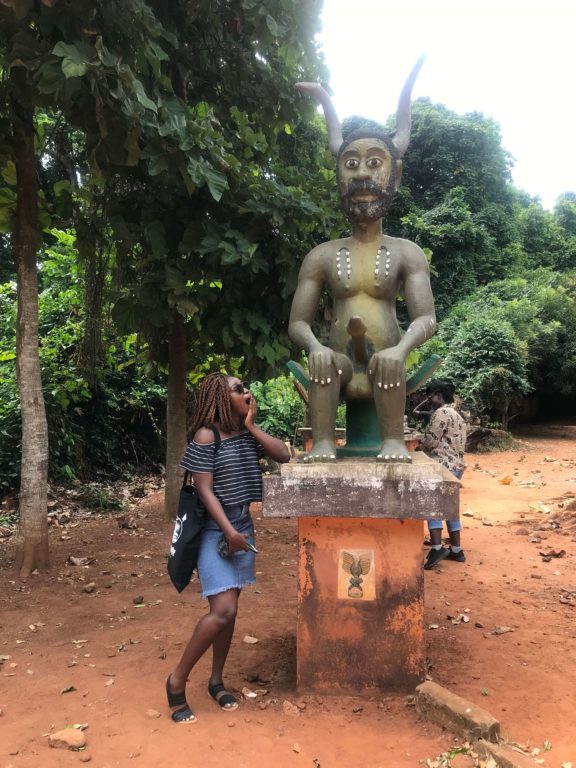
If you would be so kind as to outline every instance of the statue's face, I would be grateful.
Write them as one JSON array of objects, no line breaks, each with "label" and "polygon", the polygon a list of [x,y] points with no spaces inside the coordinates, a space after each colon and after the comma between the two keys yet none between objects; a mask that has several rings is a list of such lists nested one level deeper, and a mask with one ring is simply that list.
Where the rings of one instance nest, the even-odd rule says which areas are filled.
[{"label": "statue's face", "polygon": [[340,155],[338,163],[338,181],[342,207],[349,220],[354,223],[370,222],[381,218],[389,206],[396,190],[397,169],[388,147],[382,140],[375,138],[361,138],[350,143]]}]

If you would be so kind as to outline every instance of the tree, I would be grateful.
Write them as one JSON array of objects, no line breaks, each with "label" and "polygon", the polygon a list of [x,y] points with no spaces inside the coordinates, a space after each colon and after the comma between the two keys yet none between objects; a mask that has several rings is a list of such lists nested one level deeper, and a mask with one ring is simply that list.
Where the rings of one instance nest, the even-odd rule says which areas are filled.
[{"label": "tree", "polygon": [[[185,334],[174,331],[183,319],[194,317],[194,330],[210,337],[207,346],[222,345],[227,352],[241,347],[270,367],[288,349],[283,343],[270,343],[279,304],[253,279],[238,286],[237,265],[262,279],[271,272],[265,254],[255,252],[270,233],[277,252],[286,254],[285,263],[293,264],[289,230],[278,232],[279,214],[301,209],[303,193],[283,180],[278,169],[279,137],[290,133],[298,118],[294,81],[316,75],[319,67],[315,39],[320,3],[209,2],[167,4],[137,0],[93,4],[85,0],[75,4],[49,2],[42,6],[16,1],[14,11],[3,11],[7,66],[17,59],[27,73],[34,106],[45,106],[80,132],[85,162],[78,191],[73,188],[80,169],[65,167],[76,211],[77,242],[94,299],[85,334],[85,360],[95,375],[99,352],[98,320],[103,272],[102,221],[112,218],[121,244],[121,268],[125,275],[128,261],[149,274],[162,272],[162,280],[154,286],[155,301],[142,329],[152,329],[152,350],[171,340],[170,360],[185,354]],[[224,295],[232,302],[242,296],[246,310],[236,301],[228,329],[217,328],[217,313],[201,330],[198,323],[203,300],[221,315]],[[170,408],[169,444],[175,433],[178,453],[185,440],[184,412]],[[276,196],[276,217],[254,206],[256,189],[263,199]],[[134,202],[144,201],[145,221],[134,217]],[[120,317],[128,302],[124,293],[116,313]],[[259,224],[246,236],[246,222],[250,219]],[[264,296],[268,306],[261,314],[255,308]],[[129,228],[139,228],[145,236],[133,238]],[[170,393],[182,391],[183,381],[170,387]],[[159,270],[152,266],[151,257],[164,262]],[[202,262],[185,264],[192,254]],[[277,269],[281,283],[287,270]],[[247,337],[257,331],[261,341]],[[57,181],[62,196],[64,178]],[[178,364],[181,378],[186,367]],[[228,201],[219,206],[228,191]]]},{"label": "tree", "polygon": [[[93,4],[87,0],[78,3],[48,2],[36,5],[16,0],[13,10],[5,5],[0,9],[0,41],[4,58],[4,74],[1,104],[2,118],[12,129],[12,144],[1,147],[4,164],[14,162],[16,170],[15,256],[17,261],[20,307],[18,325],[17,361],[22,412],[22,446],[23,456],[20,507],[21,575],[28,575],[35,567],[47,565],[46,493],[48,444],[38,358],[36,252],[40,237],[34,119],[37,106],[60,110],[70,124],[82,129],[92,170],[101,171],[114,166],[129,166],[141,158],[151,174],[166,151],[166,136],[170,134],[173,167],[196,185],[208,184],[216,196],[224,183],[224,174],[213,165],[223,141],[207,152],[202,142],[173,141],[181,124],[182,107],[157,65],[167,55],[159,41],[177,43],[154,17],[149,6],[142,0]],[[154,97],[148,96],[143,79]],[[187,133],[195,127],[186,123]]]},{"label": "tree", "polygon": [[[526,377],[530,390],[547,398],[573,395],[576,390],[574,346],[576,335],[576,294],[571,276],[543,268],[531,271],[530,277],[519,277],[493,282],[477,289],[453,308],[448,316],[440,323],[437,337],[434,341],[434,351],[446,358],[446,368],[442,369],[444,375],[455,373],[470,388],[480,362],[467,361],[470,365],[470,371],[466,376],[463,365],[455,368],[452,362],[454,354],[459,361],[464,353],[459,346],[474,343],[475,332],[467,331],[464,339],[460,334],[475,323],[488,324],[501,328],[503,335],[500,340],[491,332],[486,341],[487,354],[497,343],[502,345],[501,354],[506,357],[510,350],[517,374]],[[487,412],[492,409],[494,402],[490,398],[479,403]],[[518,349],[522,352],[523,365],[518,369],[517,362]],[[477,396],[483,391],[491,398],[498,395],[479,388]],[[472,342],[468,337],[472,333]]]},{"label": "tree", "polygon": [[510,406],[512,402],[528,392],[530,388],[526,375],[526,345],[520,341],[509,323],[484,316],[475,318],[462,324],[455,335],[441,370],[441,376],[453,382],[461,396],[476,402],[485,412],[495,415],[501,422],[503,429],[507,429]]},{"label": "tree", "polygon": [[[294,81],[315,77],[320,68],[313,37],[318,25],[319,3],[209,3],[210,15],[176,4],[169,9],[160,4],[155,5],[165,27],[188,42],[174,49],[166,71],[178,93],[198,120],[203,119],[203,132],[192,137],[207,147],[225,147],[225,179],[216,192],[193,183],[184,184],[164,152],[153,178],[134,177],[129,202],[118,199],[111,221],[120,243],[118,276],[121,289],[114,315],[123,327],[144,332],[159,363],[185,356],[187,342],[196,360],[222,356],[242,358],[246,375],[269,370],[289,356],[285,325],[287,302],[296,282],[298,247],[304,254],[312,245],[306,235],[315,230],[322,233],[332,221],[303,189],[319,189],[318,181],[307,183],[324,161],[326,153],[305,154],[303,136],[314,137],[314,148],[324,136],[301,123]],[[174,514],[178,478],[174,457],[181,453],[185,415],[180,397],[180,409],[169,406],[166,513]],[[313,159],[311,169],[290,164],[298,144],[307,162]],[[175,334],[169,329],[182,318],[188,321],[188,335]],[[186,372],[185,364],[179,364],[181,378]],[[171,434],[179,435],[173,448]]]}]

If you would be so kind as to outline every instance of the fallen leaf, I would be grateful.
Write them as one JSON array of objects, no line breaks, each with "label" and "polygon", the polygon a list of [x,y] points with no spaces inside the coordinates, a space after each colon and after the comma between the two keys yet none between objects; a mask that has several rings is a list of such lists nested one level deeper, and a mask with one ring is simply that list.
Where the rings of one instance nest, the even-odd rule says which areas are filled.
[{"label": "fallen leaf", "polygon": [[507,475],[499,480],[499,483],[504,485],[508,485],[512,484],[513,480],[513,476]]}]

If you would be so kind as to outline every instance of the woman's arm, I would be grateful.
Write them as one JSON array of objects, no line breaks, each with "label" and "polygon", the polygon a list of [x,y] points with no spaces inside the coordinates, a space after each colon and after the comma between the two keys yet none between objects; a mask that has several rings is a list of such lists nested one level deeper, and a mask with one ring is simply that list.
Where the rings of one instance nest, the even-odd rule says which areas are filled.
[{"label": "woman's arm", "polygon": [[245,420],[245,427],[260,444],[263,448],[266,455],[273,460],[279,463],[285,463],[290,461],[290,453],[287,447],[283,441],[268,434],[254,423],[257,411],[256,399],[252,395],[249,410]]}]

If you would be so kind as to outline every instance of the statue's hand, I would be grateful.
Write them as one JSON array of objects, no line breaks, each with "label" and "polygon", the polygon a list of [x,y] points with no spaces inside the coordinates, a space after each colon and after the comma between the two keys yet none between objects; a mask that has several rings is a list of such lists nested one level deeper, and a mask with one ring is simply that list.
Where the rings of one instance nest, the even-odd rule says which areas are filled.
[{"label": "statue's hand", "polygon": [[379,388],[392,389],[401,386],[405,379],[405,356],[403,352],[394,347],[380,351],[374,354],[370,360],[368,366],[368,370],[370,378]]},{"label": "statue's hand", "polygon": [[325,346],[321,346],[309,353],[308,363],[311,382],[317,383],[321,385],[328,385],[342,372],[337,369],[336,355],[331,348]]}]

